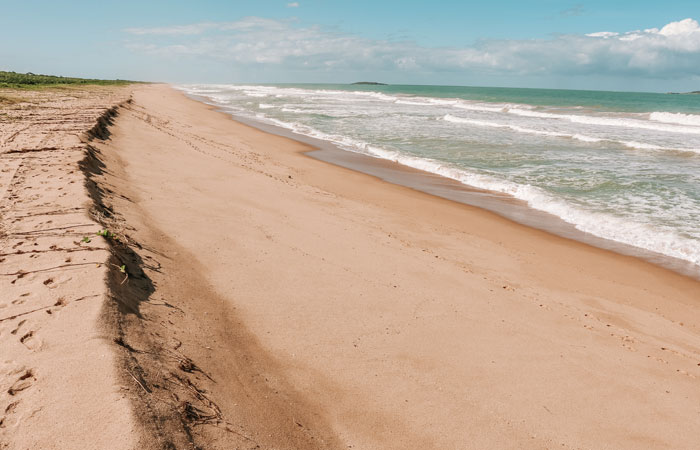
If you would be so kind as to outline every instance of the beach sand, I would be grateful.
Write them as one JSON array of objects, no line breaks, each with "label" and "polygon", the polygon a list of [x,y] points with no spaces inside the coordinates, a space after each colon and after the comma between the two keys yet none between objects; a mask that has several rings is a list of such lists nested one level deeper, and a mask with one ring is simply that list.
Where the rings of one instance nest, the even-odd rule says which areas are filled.
[{"label": "beach sand", "polygon": [[122,389],[110,329],[102,318],[110,293],[105,281],[110,253],[107,243],[96,235],[100,226],[90,213],[94,205],[85,186],[85,176],[81,170],[91,139],[103,134],[113,107],[128,99],[129,90],[92,87],[88,88],[27,91],[0,90],[0,449],[87,448],[137,448],[142,428],[133,417],[131,403]]},{"label": "beach sand", "polygon": [[[96,301],[71,303],[59,313],[30,315],[58,327],[53,344],[7,358],[5,343],[29,333],[35,326],[11,334],[20,318],[0,322],[4,358],[36,378],[35,386],[22,391],[39,409],[42,396],[75,396],[92,408],[83,420],[85,448],[111,448],[91,439],[113,439],[114,426],[124,432],[117,444],[130,448],[290,448],[406,449],[425,448],[695,448],[700,437],[700,282],[657,266],[520,225],[486,211],[436,197],[308,157],[310,146],[246,126],[164,85],[135,86],[131,103],[122,103],[104,140],[93,139],[81,165],[89,189],[74,193],[92,201],[100,226],[114,230],[120,241],[108,240],[110,255],[99,253],[103,266],[72,280],[106,280],[103,286],[78,285],[75,292],[102,293]],[[45,405],[38,414],[54,414],[42,423],[27,405],[23,417],[7,415],[15,428],[0,428],[7,448],[25,448],[34,426],[56,433],[75,410],[61,415]],[[61,352],[74,363],[64,376],[84,378],[91,369],[102,371],[93,393],[35,366],[52,363]],[[2,277],[2,304],[27,291],[36,296],[46,288],[43,276],[24,276],[15,283],[33,283],[6,295],[7,277]],[[101,308],[102,335],[93,334],[96,310],[86,310],[83,320],[48,322],[66,315],[73,308]],[[3,369],[2,409],[13,399],[6,393],[10,369]],[[62,383],[63,392],[35,389],[42,383]],[[3,225],[7,214],[20,214],[20,204],[3,209]],[[25,268],[2,262],[3,273]],[[38,222],[26,225],[32,230],[49,226]],[[129,280],[117,269],[123,263]]]}]

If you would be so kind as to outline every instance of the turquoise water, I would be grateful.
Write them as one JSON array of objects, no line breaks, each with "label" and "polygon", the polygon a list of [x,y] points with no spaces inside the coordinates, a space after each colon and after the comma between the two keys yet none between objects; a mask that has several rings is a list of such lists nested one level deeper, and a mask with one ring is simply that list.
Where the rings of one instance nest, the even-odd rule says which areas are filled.
[{"label": "turquoise water", "polygon": [[584,232],[700,265],[700,95],[434,86],[262,85],[188,85],[181,88],[237,115],[281,126],[299,134],[326,140],[345,150],[385,159],[452,178],[467,185],[504,193],[527,202],[530,207],[553,214]]}]

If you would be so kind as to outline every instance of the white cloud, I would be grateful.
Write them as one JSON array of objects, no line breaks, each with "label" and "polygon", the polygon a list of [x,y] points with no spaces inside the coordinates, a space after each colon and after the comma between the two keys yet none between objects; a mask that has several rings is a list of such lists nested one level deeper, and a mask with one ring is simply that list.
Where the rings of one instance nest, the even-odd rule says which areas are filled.
[{"label": "white cloud", "polygon": [[547,74],[568,75],[584,75],[588,74],[658,78],[700,77],[700,27],[695,19],[686,19],[657,28],[620,33],[614,32],[596,32],[583,35],[558,35],[549,39],[517,40],[482,40],[471,46],[429,48],[407,41],[372,40],[349,34],[325,30],[317,26],[300,27],[291,21],[250,17],[235,22],[194,24],[159,28],[132,28],[124,31],[134,36],[129,47],[145,53],[176,56],[187,55],[250,66],[275,65],[292,70],[355,71],[360,70],[417,71],[429,73],[466,71],[490,74],[531,75]]},{"label": "white cloud", "polygon": [[297,2],[292,2],[287,4],[287,7],[292,8],[296,8],[300,6],[301,5]]},{"label": "white cloud", "polygon": [[586,36],[591,37],[600,37],[605,38],[614,37],[619,35],[619,33],[613,32],[596,32],[592,33],[586,34]]},{"label": "white cloud", "polygon": [[684,35],[695,33],[697,33],[699,30],[698,22],[692,19],[688,18],[677,22],[673,22],[668,24],[661,29],[658,33],[665,36]]}]

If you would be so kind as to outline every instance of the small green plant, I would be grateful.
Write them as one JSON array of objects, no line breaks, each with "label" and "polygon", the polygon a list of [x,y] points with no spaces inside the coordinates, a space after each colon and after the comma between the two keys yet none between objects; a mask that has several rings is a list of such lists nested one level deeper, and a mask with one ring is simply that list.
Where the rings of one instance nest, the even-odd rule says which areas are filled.
[{"label": "small green plant", "polygon": [[125,274],[125,276],[121,283],[119,284],[122,284],[128,280],[129,276],[128,272],[127,274],[126,266],[123,264],[120,266],[115,265],[117,264],[110,263],[110,265],[118,269],[121,273]]},{"label": "small green plant", "polygon": [[106,229],[105,229],[98,232],[97,233],[98,236],[101,236],[107,239],[115,239],[115,234],[110,231]]},{"label": "small green plant", "polygon": [[112,232],[107,229],[105,229],[96,233],[96,235],[104,237],[105,239],[112,240],[118,243],[122,242],[119,236]]},{"label": "small green plant", "polygon": [[92,242],[91,241],[91,239],[87,236],[86,236],[80,241],[86,243]]}]

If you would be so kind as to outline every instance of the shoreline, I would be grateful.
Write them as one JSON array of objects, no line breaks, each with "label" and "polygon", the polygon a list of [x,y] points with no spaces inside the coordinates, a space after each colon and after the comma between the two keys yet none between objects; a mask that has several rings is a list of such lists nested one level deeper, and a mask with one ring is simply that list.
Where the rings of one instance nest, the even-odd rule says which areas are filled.
[{"label": "shoreline", "polygon": [[413,168],[393,161],[341,149],[333,143],[294,132],[283,127],[229,112],[225,107],[214,103],[205,97],[185,92],[173,87],[187,97],[210,106],[213,110],[226,114],[234,120],[262,131],[295,140],[311,147],[305,154],[310,157],[379,178],[384,181],[413,189],[438,197],[485,210],[512,222],[547,232],[553,235],[626,256],[630,256],[700,281],[700,266],[684,260],[595,235],[578,229],[574,225],[552,214],[530,207],[526,202],[502,193],[473,187],[443,176]]},{"label": "shoreline", "polygon": [[[700,319],[697,281],[633,257],[620,255],[524,226],[483,210],[441,198],[308,157],[309,145],[254,129],[162,85],[135,91],[134,104],[119,117],[102,154],[120,155],[126,171],[117,178],[130,189],[129,201],[114,200],[146,247],[163,253],[161,272],[145,271],[156,280],[155,298],[182,309],[167,316],[190,359],[217,383],[211,384],[200,376],[226,421],[234,424],[243,417],[266,418],[246,422],[245,436],[289,449],[289,436],[323,438],[329,447],[382,448],[458,448],[468,443],[481,448],[614,447],[637,445],[691,448],[697,437],[673,431],[690,428],[698,411],[696,380],[700,373]],[[255,344],[242,354],[232,352],[240,341],[225,334],[243,328]],[[177,288],[188,279],[199,279],[196,298]],[[299,424],[267,437],[269,423],[290,424],[295,417]],[[232,378],[230,365],[256,368],[249,376]],[[264,389],[242,406],[240,394],[254,385]]]}]

